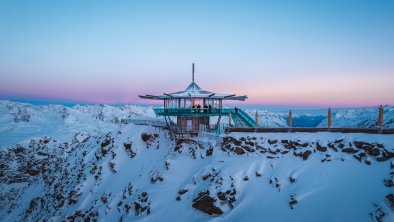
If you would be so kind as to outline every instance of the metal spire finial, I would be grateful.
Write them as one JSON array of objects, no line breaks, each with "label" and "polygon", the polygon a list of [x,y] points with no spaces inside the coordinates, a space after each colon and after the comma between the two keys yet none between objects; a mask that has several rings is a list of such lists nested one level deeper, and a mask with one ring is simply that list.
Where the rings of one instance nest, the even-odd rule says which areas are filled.
[{"label": "metal spire finial", "polygon": [[194,72],[195,68],[194,67],[194,63],[192,63],[192,82],[194,82]]}]

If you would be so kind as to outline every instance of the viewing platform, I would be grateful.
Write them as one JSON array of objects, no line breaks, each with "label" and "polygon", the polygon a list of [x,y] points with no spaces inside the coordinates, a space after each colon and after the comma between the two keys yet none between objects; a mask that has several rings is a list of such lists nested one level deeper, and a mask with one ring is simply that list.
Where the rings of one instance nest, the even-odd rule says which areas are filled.
[{"label": "viewing platform", "polygon": [[[175,134],[191,134],[196,135],[196,132],[202,129],[218,129],[219,127],[222,116],[229,116],[229,125],[240,127],[254,127],[256,126],[255,122],[247,113],[240,109],[236,108],[232,109],[223,107],[223,101],[245,101],[248,97],[245,95],[238,96],[234,94],[220,93],[203,90],[194,80],[194,63],[192,66],[192,81],[185,90],[172,93],[164,93],[161,95],[153,95],[149,94],[143,95],[139,95],[140,98],[154,100],[163,100],[163,107],[154,109],[156,115],[164,117],[169,129]],[[218,117],[211,120],[216,121],[215,127],[212,127],[210,117]],[[176,117],[176,124],[174,121],[174,117]],[[234,124],[230,124],[232,119]]]}]

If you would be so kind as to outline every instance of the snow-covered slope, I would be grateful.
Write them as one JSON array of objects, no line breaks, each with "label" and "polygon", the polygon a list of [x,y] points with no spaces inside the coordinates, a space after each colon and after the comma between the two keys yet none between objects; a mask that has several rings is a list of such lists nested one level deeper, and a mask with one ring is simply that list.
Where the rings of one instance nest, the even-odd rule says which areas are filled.
[{"label": "snow-covered slope", "polygon": [[305,221],[394,221],[394,193],[394,135],[323,133],[270,133],[258,134],[236,133],[224,135],[223,143],[213,137],[201,136],[192,140],[174,141],[164,129],[138,125],[120,123],[130,118],[154,118],[152,108],[129,106],[122,107],[102,106],[77,106],[69,108],[55,105],[39,106],[3,101],[0,105],[0,122],[0,221],[106,221]]},{"label": "snow-covered slope", "polygon": [[152,107],[147,107],[128,105],[117,107],[105,105],[99,105],[66,107],[61,105],[50,105],[36,106],[26,103],[13,102],[0,100],[0,149],[7,146],[14,145],[15,143],[41,136],[43,135],[50,136],[56,139],[69,140],[78,132],[94,133],[111,131],[115,129],[125,120],[132,118],[156,118]]},{"label": "snow-covered slope", "polygon": [[[122,106],[96,105],[77,105],[72,107],[68,107],[61,105],[50,105],[36,106],[26,103],[15,102],[0,100],[0,149],[17,143],[44,135],[53,137],[54,139],[69,140],[78,132],[85,132],[90,134],[99,133],[104,133],[116,129],[123,123],[130,119],[155,119],[156,117],[152,107],[144,106],[126,105]],[[374,128],[377,124],[377,108],[361,108],[359,109],[347,109],[333,110],[333,127],[351,127]],[[288,127],[288,113],[271,112],[264,110],[248,109],[247,111],[253,118],[257,110],[259,117],[259,127]],[[310,113],[306,110],[305,113],[293,113],[293,127],[327,127],[327,121],[326,116]],[[394,128],[394,107],[390,106],[385,106],[384,127]],[[224,116],[220,122],[227,124],[229,120]],[[215,117],[211,122],[216,122]]]}]

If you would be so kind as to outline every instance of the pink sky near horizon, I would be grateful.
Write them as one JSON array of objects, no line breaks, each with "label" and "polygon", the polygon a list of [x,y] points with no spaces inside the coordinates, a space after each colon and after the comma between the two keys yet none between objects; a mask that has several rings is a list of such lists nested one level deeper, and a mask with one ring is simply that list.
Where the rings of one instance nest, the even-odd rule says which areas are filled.
[{"label": "pink sky near horizon", "polygon": [[[372,79],[369,74],[359,75],[327,75],[316,78],[306,76],[297,78],[272,78],[265,81],[255,81],[251,78],[242,80],[221,78],[221,82],[213,82],[206,79],[196,82],[205,90],[221,93],[233,93],[239,95],[247,95],[248,99],[243,104],[276,105],[330,107],[348,107],[384,105],[394,105],[394,86],[394,76],[389,73]],[[156,104],[161,102],[143,100],[137,97],[142,94],[153,94],[158,95],[182,90],[191,82],[183,77],[176,81],[160,84],[164,81],[129,79],[123,79],[111,82],[110,78],[99,81],[89,83],[85,81],[71,83],[64,83],[55,79],[48,81],[37,81],[22,85],[5,85],[0,82],[0,94],[6,99],[18,99],[23,98],[47,101],[68,101],[82,103],[106,103],[110,104],[129,103],[139,104],[148,103]]]}]

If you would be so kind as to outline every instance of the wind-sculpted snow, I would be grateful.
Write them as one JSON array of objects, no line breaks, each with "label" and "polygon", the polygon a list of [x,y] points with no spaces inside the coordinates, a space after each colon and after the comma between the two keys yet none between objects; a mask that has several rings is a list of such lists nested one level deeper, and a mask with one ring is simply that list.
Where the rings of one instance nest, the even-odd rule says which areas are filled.
[{"label": "wind-sculpted snow", "polygon": [[[151,107],[126,106],[116,107],[103,105],[66,107],[59,105],[36,106],[0,100],[0,221],[205,221],[388,221],[394,221],[394,188],[394,137],[389,135],[325,133],[235,133],[224,135],[223,144],[209,137],[200,136],[192,140],[173,141],[166,129],[126,124],[125,120],[136,118],[155,118]],[[372,128],[376,114],[373,109],[362,112],[341,111],[333,116],[337,120],[345,118],[348,123]],[[272,121],[272,127],[286,127],[286,115],[266,112],[269,117],[262,121]],[[393,109],[385,106],[385,125],[391,126]],[[357,116],[364,116],[365,120],[359,123]]]},{"label": "wind-sculpted snow", "polygon": [[51,105],[37,106],[25,103],[12,102],[8,101],[0,101],[0,149],[22,141],[27,140],[45,135],[61,140],[70,140],[77,132],[84,132],[92,134],[97,133],[104,133],[115,129],[126,120],[140,118],[156,118],[152,107],[147,107],[128,105],[118,107],[105,105],[97,105],[66,107],[62,105]]},{"label": "wind-sculpted snow", "polygon": [[0,150],[0,221],[203,221],[261,221],[393,221],[392,197],[393,193],[394,139],[391,135],[379,135],[324,133],[307,134],[309,133],[257,134],[233,133],[225,136],[222,143],[201,138],[173,141],[167,131],[159,128],[129,124],[119,125],[117,129],[103,133],[76,133],[69,141],[62,141],[46,136],[26,141]]}]

